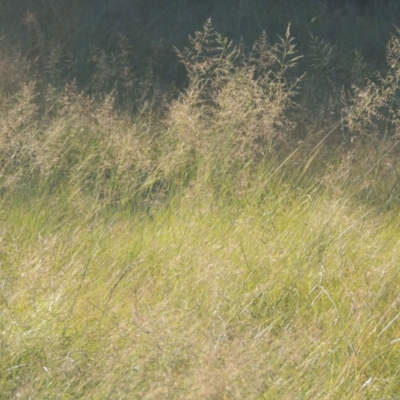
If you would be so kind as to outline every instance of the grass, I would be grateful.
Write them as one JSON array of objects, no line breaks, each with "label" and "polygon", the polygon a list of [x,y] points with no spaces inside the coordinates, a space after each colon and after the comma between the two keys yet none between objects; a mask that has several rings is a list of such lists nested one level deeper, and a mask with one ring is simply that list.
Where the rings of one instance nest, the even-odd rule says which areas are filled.
[{"label": "grass", "polygon": [[315,191],[294,190],[280,186],[262,201],[237,203],[224,200],[218,203],[206,194],[183,197],[179,203],[152,213],[99,213],[94,208],[79,212],[65,195],[5,203],[1,237],[2,277],[2,361],[1,385],[4,398],[289,398],[394,398],[399,389],[398,369],[399,359],[398,293],[399,223],[395,213],[382,213]]},{"label": "grass", "polygon": [[23,83],[13,94],[1,94],[0,149],[0,390],[1,398],[86,399],[228,399],[306,399],[323,398],[358,399],[395,399],[399,392],[399,356],[400,334],[398,305],[400,234],[397,161],[398,115],[396,108],[397,79],[400,51],[394,36],[388,46],[389,73],[343,95],[342,118],[317,130],[313,125],[301,141],[296,133],[300,105],[296,103],[304,77],[289,73],[300,59],[289,29],[276,45],[270,45],[263,34],[248,54],[214,31],[210,21],[190,39],[192,47],[177,52],[188,73],[188,86],[172,101],[170,95],[158,113],[144,101],[134,115],[117,107],[119,98],[115,88],[103,95],[80,92],[73,81],[62,87],[39,87],[38,82]]}]

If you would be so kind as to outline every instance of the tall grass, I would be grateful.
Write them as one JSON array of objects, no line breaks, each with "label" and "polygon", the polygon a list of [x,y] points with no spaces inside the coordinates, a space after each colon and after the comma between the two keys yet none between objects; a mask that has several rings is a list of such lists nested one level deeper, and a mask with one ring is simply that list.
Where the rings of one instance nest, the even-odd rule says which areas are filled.
[{"label": "tall grass", "polygon": [[[115,65],[105,90],[81,91],[74,81],[59,87],[24,80],[14,92],[4,92],[0,100],[0,223],[0,391],[4,398],[66,398],[83,399],[166,398],[189,399],[397,398],[399,391],[399,350],[398,275],[399,245],[396,96],[399,54],[396,35],[388,45],[389,72],[342,93],[341,119],[327,118],[326,125],[299,141],[299,113],[306,112],[300,92],[310,83],[294,66],[302,60],[289,30],[273,45],[264,33],[250,50],[232,43],[214,30],[210,21],[190,39],[191,47],[176,51],[188,74],[188,87],[173,100],[167,97],[159,114],[145,101],[136,103],[136,114],[117,106],[124,98],[127,80],[115,79],[126,55],[122,50],[112,59],[94,49],[93,58],[106,72]],[[383,123],[386,128],[384,138],[376,134]]]}]

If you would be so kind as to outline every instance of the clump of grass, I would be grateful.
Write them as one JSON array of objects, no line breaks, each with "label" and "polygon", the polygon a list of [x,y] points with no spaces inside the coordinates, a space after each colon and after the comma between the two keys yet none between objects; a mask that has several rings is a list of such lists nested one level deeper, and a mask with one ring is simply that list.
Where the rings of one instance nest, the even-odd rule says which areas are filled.
[{"label": "clump of grass", "polygon": [[269,44],[265,32],[255,43],[250,53],[246,54],[242,48],[234,45],[215,31],[208,20],[202,32],[198,32],[191,39],[191,47],[177,53],[188,74],[189,86],[172,105],[170,112],[169,125],[172,132],[178,139],[181,150],[187,158],[200,160],[206,180],[228,181],[234,186],[237,181],[243,184],[243,180],[248,180],[247,172],[264,160],[273,160],[276,156],[271,150],[277,143],[285,141],[288,137],[292,123],[288,115],[294,104],[293,100],[301,78],[292,77],[288,73],[300,57],[296,52],[295,46],[288,27],[285,35],[278,44],[273,46]]},{"label": "clump of grass", "polygon": [[[274,46],[269,45],[265,32],[253,46],[253,50],[247,57],[242,50],[214,31],[209,20],[204,26],[203,32],[198,32],[191,40],[192,48],[177,52],[188,73],[189,87],[175,105],[172,111],[178,115],[180,106],[185,110],[189,109],[193,115],[192,120],[199,125],[204,134],[218,136],[222,142],[227,136],[233,136],[231,143],[243,149],[248,145],[253,153],[258,141],[262,145],[282,134],[283,127],[288,123],[285,113],[289,107],[299,80],[292,82],[284,76],[288,70],[293,67],[298,59],[289,28],[279,44]],[[199,138],[192,138],[198,147],[210,145],[210,141]],[[182,137],[189,136],[183,128]]]},{"label": "clump of grass", "polygon": [[351,157],[353,166],[348,169],[349,176],[352,182],[352,186],[360,189],[360,200],[370,198],[377,204],[395,205],[398,201],[398,183],[399,179],[397,162],[398,156],[399,130],[398,83],[398,69],[400,53],[399,38],[393,34],[387,46],[387,62],[389,69],[385,75],[376,73],[372,78],[366,79],[362,85],[353,84],[352,90],[342,94],[342,99],[344,106],[342,110],[343,122],[343,131],[345,135],[352,143]]},{"label": "clump of grass", "polygon": [[389,69],[385,76],[378,74],[363,87],[353,86],[354,93],[347,111],[348,128],[352,131],[357,132],[363,132],[369,128],[378,131],[379,123],[383,124],[385,136],[397,136],[399,127],[398,88],[398,80],[400,61],[400,41],[397,35],[392,35],[387,47],[387,53],[386,58]]},{"label": "clump of grass", "polygon": [[157,135],[157,126],[144,117],[136,122],[130,116],[115,112],[115,96],[111,93],[99,99],[78,91],[73,81],[61,91],[48,87],[44,106],[38,107],[36,83],[30,83],[14,96],[4,98],[1,104],[3,118],[0,130],[1,140],[1,169],[3,190],[8,190],[26,187],[39,186],[50,192],[56,191],[61,187],[67,187],[71,190],[90,194],[108,201],[121,202],[123,197],[128,201],[128,192],[132,201],[145,193],[143,186],[157,172],[157,164],[152,162],[157,156],[161,143],[157,144],[154,139]]}]

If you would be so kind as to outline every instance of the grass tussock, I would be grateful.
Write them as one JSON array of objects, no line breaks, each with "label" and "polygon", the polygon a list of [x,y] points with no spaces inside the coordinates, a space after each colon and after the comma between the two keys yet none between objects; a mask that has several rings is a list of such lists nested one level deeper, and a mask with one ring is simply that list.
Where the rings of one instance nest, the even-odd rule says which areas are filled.
[{"label": "grass tussock", "polygon": [[4,398],[145,399],[173,398],[190,399],[396,398],[399,392],[399,238],[398,137],[397,82],[400,54],[397,36],[393,36],[388,45],[389,72],[343,90],[341,109],[334,109],[324,128],[301,135],[301,113],[307,112],[301,92],[310,88],[308,75],[294,73],[302,59],[288,28],[276,44],[270,44],[264,33],[249,51],[228,41],[208,23],[192,37],[190,47],[176,52],[188,75],[188,87],[173,100],[167,95],[159,112],[145,95],[134,107],[135,112],[118,106],[132,88],[120,73],[125,64],[115,59],[93,49],[93,58],[103,70],[95,79],[106,82],[104,94],[99,87],[83,92],[73,80],[61,86],[45,85],[39,80],[23,82],[18,90],[0,94],[0,150],[0,389]]}]

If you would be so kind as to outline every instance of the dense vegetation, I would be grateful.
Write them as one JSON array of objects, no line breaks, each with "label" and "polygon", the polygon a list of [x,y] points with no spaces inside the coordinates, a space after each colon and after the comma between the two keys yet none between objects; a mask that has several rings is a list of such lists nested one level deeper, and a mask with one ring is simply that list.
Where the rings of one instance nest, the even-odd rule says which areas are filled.
[{"label": "dense vegetation", "polygon": [[399,262],[400,258],[399,110],[400,34],[394,24],[400,13],[398,1],[268,1],[183,1],[38,1],[0,2],[0,399],[45,399],[229,399],[397,399],[400,392]]}]

